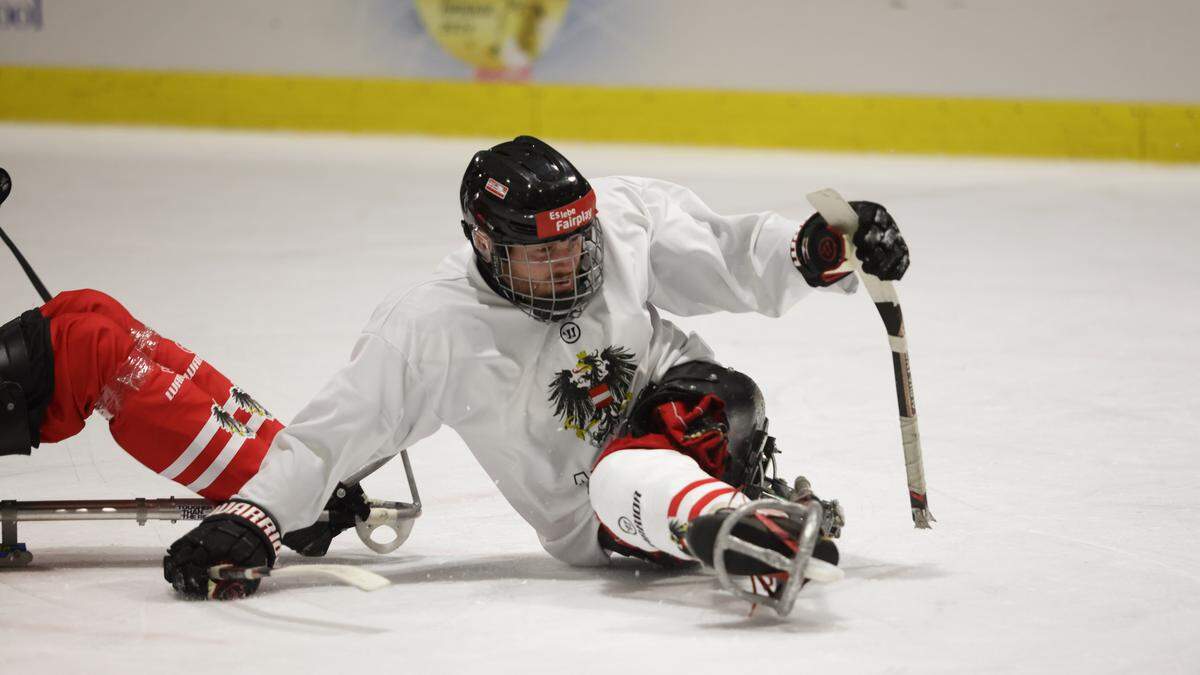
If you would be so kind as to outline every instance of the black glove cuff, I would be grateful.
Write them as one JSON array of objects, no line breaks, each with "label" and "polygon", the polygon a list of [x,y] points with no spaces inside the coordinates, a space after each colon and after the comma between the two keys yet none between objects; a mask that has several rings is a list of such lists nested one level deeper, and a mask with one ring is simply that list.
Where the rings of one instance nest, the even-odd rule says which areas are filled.
[{"label": "black glove cuff", "polygon": [[235,519],[247,522],[254,526],[253,530],[262,537],[268,548],[268,565],[274,567],[280,548],[280,530],[269,513],[254,503],[242,500],[233,499],[222,503],[213,509],[203,522]]},{"label": "black glove cuff", "polygon": [[844,238],[829,227],[820,213],[814,213],[799,229],[791,244],[791,255],[793,263],[811,287],[827,287],[847,276],[850,272],[832,272],[846,261],[846,248]]}]

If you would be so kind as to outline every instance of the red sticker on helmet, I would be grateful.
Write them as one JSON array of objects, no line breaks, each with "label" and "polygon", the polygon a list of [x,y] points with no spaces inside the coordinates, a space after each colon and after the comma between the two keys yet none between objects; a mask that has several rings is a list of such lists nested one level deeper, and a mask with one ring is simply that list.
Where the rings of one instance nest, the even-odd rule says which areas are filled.
[{"label": "red sticker on helmet", "polygon": [[506,196],[509,188],[508,187],[492,178],[489,177],[485,185],[485,189],[499,198],[503,200]]},{"label": "red sticker on helmet", "polygon": [[537,235],[539,239],[550,239],[574,231],[589,223],[595,215],[596,209],[596,198],[594,192],[590,190],[584,196],[575,201],[563,206],[536,214]]}]

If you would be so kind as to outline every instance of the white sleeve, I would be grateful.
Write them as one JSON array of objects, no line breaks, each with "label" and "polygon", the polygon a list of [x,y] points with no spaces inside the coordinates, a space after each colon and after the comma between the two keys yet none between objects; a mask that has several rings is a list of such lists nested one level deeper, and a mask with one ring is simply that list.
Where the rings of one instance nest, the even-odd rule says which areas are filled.
[{"label": "white sleeve", "polygon": [[356,343],[350,360],[295,417],[291,423],[277,434],[257,474],[245,484],[236,496],[253,502],[268,510],[284,533],[314,523],[337,482],[376,458],[392,455],[435,432],[442,425],[434,408],[441,395],[423,384],[404,353],[380,336],[366,332]]},{"label": "white sleeve", "polygon": [[[642,200],[649,222],[650,303],[662,309],[683,316],[718,312],[755,312],[770,316],[779,316],[811,290],[791,260],[791,246],[801,224],[772,212],[725,216],[716,213],[690,190],[670,182],[648,179],[635,179],[640,183]],[[851,275],[831,289],[852,293],[857,282]]]}]

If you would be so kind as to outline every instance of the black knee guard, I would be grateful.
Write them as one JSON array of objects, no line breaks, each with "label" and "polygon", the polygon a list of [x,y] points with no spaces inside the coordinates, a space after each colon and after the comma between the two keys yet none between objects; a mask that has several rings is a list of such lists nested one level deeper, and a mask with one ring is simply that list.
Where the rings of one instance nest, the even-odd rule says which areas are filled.
[{"label": "black knee guard", "polygon": [[53,395],[53,366],[52,349],[49,334],[49,321],[36,310],[30,310],[0,327],[0,456],[12,454],[30,454],[32,448],[40,445],[40,428],[44,413]]},{"label": "black knee guard", "polygon": [[768,436],[764,400],[761,390],[749,376],[736,370],[708,362],[695,361],[673,367],[666,372],[660,382],[649,385],[639,397],[629,418],[628,428],[635,436],[653,432],[650,415],[658,405],[671,401],[698,402],[704,395],[713,394],[725,404],[727,446],[729,455],[721,480],[740,489],[752,499],[760,497],[763,488],[769,488],[767,472],[776,451],[773,438]]}]

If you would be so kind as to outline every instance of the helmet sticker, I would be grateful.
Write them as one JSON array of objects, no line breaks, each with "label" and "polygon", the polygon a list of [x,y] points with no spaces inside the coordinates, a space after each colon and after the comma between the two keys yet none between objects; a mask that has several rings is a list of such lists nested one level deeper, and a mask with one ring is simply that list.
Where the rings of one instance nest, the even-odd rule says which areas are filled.
[{"label": "helmet sticker", "polygon": [[574,231],[591,222],[595,214],[596,199],[594,191],[589,190],[585,195],[566,205],[536,214],[537,234],[539,239],[546,239],[556,237]]},{"label": "helmet sticker", "polygon": [[495,179],[489,177],[485,185],[486,190],[502,200],[506,198],[509,188]]}]

